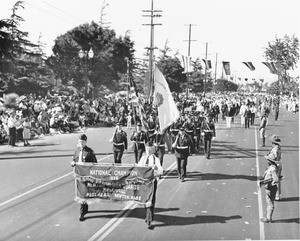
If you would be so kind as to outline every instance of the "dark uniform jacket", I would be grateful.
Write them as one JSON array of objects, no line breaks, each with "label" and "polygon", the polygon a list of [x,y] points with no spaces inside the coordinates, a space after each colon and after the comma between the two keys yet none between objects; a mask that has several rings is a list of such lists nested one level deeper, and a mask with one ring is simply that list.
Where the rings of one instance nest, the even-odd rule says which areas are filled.
[{"label": "dark uniform jacket", "polygon": [[195,131],[196,128],[195,127],[194,123],[190,122],[185,122],[183,126],[186,130],[185,129],[186,133],[187,134],[192,138],[193,138]]},{"label": "dark uniform jacket", "polygon": [[203,121],[202,125],[202,129],[204,133],[207,132],[209,133],[204,137],[211,138],[216,136],[215,127],[215,126],[213,122]]},{"label": "dark uniform jacket", "polygon": [[182,137],[179,133],[176,138],[177,140],[176,146],[175,149],[175,156],[178,158],[186,158],[190,155],[190,151],[192,147],[192,141],[191,137],[187,134],[182,135]]},{"label": "dark uniform jacket", "polygon": [[113,138],[113,151],[118,151],[116,152],[127,150],[128,143],[127,140],[127,135],[125,131],[121,130],[120,132],[116,131]]},{"label": "dark uniform jacket", "polygon": [[[86,145],[83,149],[83,156],[82,161],[85,162],[93,163],[97,163],[97,160],[95,154],[93,150],[87,146]],[[79,160],[79,156],[81,148],[78,147],[75,152],[73,157],[73,161],[78,162]]]},{"label": "dark uniform jacket", "polygon": [[[149,142],[148,141],[148,137],[146,133],[142,130],[139,132],[134,131],[130,139],[130,140],[135,142],[135,144],[133,146],[133,151],[144,150],[145,152],[145,143]],[[133,135],[136,133],[137,133],[137,136]]]}]

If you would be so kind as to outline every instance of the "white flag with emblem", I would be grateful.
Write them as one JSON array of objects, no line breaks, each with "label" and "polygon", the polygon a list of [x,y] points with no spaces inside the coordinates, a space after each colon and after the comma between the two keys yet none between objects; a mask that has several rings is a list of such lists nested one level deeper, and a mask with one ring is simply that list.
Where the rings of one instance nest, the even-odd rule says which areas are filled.
[{"label": "white flag with emblem", "polygon": [[165,78],[157,66],[155,66],[154,73],[154,102],[157,106],[158,110],[158,116],[160,128],[161,133],[162,132],[178,119],[180,115],[179,111],[175,103],[168,84]]}]

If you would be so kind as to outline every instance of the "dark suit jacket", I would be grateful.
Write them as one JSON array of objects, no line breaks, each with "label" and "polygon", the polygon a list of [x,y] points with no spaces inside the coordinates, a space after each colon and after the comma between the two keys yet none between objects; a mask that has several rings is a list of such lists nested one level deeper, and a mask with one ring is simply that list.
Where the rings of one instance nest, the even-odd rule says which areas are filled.
[{"label": "dark suit jacket", "polygon": [[[83,162],[96,163],[97,163],[97,161],[94,151],[90,148],[86,146],[83,149]],[[80,148],[78,147],[75,152],[73,157],[73,161],[78,162],[79,160]]]}]

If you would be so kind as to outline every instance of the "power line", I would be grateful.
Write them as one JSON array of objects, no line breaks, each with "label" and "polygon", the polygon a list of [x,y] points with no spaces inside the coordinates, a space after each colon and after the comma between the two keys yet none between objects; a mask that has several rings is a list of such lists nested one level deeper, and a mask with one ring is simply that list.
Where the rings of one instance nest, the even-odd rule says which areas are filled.
[{"label": "power line", "polygon": [[40,10],[41,11],[53,16],[59,19],[69,23],[73,25],[77,25],[78,24],[69,21],[60,17],[45,10],[30,3],[26,1],[24,1],[25,3],[35,8]]},{"label": "power line", "polygon": [[82,22],[85,22],[85,20],[83,20],[75,16],[70,14],[65,11],[54,6],[50,4],[45,1],[41,1],[44,3],[52,7],[53,8],[54,8],[65,14],[78,20]]}]

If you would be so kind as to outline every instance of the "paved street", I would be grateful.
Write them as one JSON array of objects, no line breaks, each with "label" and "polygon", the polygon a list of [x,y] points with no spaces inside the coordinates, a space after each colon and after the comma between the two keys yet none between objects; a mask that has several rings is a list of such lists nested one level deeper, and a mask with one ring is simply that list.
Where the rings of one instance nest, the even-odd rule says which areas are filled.
[{"label": "paved street", "polygon": [[[74,177],[69,163],[76,146],[78,136],[80,132],[50,136],[31,141],[31,146],[11,148],[0,146],[0,173],[2,182],[0,184],[0,240],[117,240],[220,240],[299,239],[299,114],[295,115],[282,109],[278,121],[274,122],[274,115],[270,116],[267,131],[266,147],[259,147],[260,141],[258,129],[259,119],[254,120],[256,125],[246,129],[240,129],[240,118],[236,118],[232,129],[227,129],[224,120],[217,123],[217,137],[213,143],[211,159],[205,159],[202,154],[190,156],[188,163],[188,174],[186,182],[181,183],[177,177],[175,159],[174,155],[166,154],[163,166],[165,173],[158,185],[157,198],[153,230],[148,230],[144,220],[145,216],[144,207],[131,204],[106,202],[91,205],[85,222],[79,222],[79,204],[74,202]],[[257,177],[263,174],[267,162],[264,157],[272,147],[268,137],[275,133],[281,138],[283,167],[282,200],[275,203],[274,223],[264,224],[258,220],[266,214],[265,190],[258,188]],[[88,128],[85,132],[88,137],[88,145],[96,152],[99,163],[113,163],[111,145],[108,141],[112,133],[112,128]],[[123,158],[123,163],[134,163],[133,153],[129,151]],[[124,129],[130,137],[133,130]]]}]

